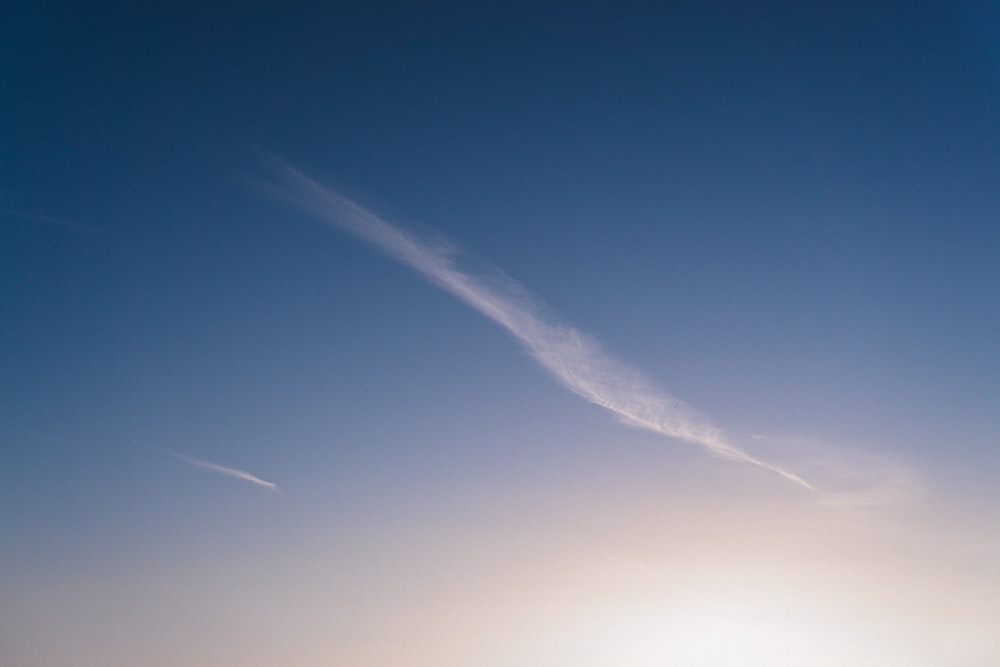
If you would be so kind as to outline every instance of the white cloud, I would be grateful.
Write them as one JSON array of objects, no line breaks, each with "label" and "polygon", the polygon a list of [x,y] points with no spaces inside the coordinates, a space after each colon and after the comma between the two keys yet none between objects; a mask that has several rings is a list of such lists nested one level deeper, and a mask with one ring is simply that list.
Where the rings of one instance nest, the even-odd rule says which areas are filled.
[{"label": "white cloud", "polygon": [[655,387],[638,372],[605,353],[597,341],[576,329],[551,317],[543,317],[541,310],[524,289],[512,281],[487,280],[459,269],[455,263],[456,249],[423,242],[335,191],[326,187],[284,162],[274,158],[272,166],[282,185],[271,189],[297,207],[334,227],[364,240],[417,271],[439,287],[455,296],[504,328],[520,342],[541,366],[566,388],[590,402],[609,410],[623,423],[705,447],[714,454],[730,460],[751,464],[770,471],[800,486],[815,492],[815,488],[801,477],[779,466],[760,459],[736,447],[705,417],[679,399]]}]

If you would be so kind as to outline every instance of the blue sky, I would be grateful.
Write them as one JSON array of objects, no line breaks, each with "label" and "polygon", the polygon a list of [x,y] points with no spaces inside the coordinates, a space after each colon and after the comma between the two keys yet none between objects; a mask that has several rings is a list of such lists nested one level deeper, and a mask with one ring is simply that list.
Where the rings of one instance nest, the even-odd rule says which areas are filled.
[{"label": "blue sky", "polygon": [[[997,416],[999,237],[1000,14],[978,3],[689,4],[658,8],[640,3],[272,4],[95,8],[51,1],[15,9],[4,26],[0,117],[0,337],[0,526],[5,536],[0,552],[0,662],[22,665],[234,664],[643,665],[819,664],[896,665],[993,665],[1000,655],[992,630],[1000,619]],[[637,400],[653,421],[636,428]],[[418,260],[385,240],[404,238]]]}]

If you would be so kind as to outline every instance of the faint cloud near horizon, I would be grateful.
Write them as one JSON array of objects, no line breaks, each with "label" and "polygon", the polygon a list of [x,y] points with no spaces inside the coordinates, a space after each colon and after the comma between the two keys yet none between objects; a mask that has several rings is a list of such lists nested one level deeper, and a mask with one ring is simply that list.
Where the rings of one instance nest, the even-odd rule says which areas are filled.
[{"label": "faint cloud near horizon", "polygon": [[215,463],[195,457],[190,456],[165,448],[153,448],[179,460],[200,468],[222,475],[249,482],[256,485],[275,491],[281,491],[276,483],[258,477],[247,471]]}]

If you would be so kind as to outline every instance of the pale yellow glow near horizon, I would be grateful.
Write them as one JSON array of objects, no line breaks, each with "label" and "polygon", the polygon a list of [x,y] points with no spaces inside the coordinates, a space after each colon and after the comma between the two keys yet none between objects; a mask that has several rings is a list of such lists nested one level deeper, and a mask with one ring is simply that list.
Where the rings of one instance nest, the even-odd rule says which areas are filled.
[{"label": "pale yellow glow near horizon", "polygon": [[852,666],[910,667],[924,664],[912,649],[912,643],[899,636],[874,635],[866,629],[864,621],[828,610],[821,610],[791,599],[759,603],[739,598],[717,598],[684,602],[645,603],[601,612],[560,634],[517,662],[534,667],[545,665],[571,665],[577,667],[796,667],[805,664],[815,667]]},{"label": "pale yellow glow near horizon", "polygon": [[428,521],[420,510],[332,531],[333,520],[323,512],[287,529],[281,541],[251,530],[206,534],[197,542],[171,545],[154,558],[142,553],[121,562],[70,568],[41,587],[29,579],[8,583],[8,605],[18,610],[4,637],[17,639],[14,665],[130,667],[268,667],[275,665],[378,667],[743,667],[994,667],[1000,654],[1000,579],[992,514],[949,513],[938,506],[898,513],[849,511],[804,502],[773,480],[760,478],[784,495],[714,499],[680,487],[660,488],[653,474],[645,488],[631,475],[615,487],[553,488]]}]

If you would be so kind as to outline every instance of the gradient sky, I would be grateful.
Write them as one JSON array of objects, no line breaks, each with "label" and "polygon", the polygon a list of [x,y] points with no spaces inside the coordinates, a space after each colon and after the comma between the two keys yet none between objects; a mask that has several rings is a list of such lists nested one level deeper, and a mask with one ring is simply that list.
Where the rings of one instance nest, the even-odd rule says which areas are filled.
[{"label": "gradient sky", "polygon": [[1000,11],[986,2],[889,3],[505,3],[158,3],[25,3],[8,11],[0,29],[0,559],[0,663],[17,667],[233,666],[584,667],[994,666],[1000,663],[1000,346]]}]

